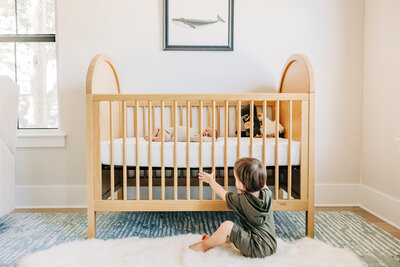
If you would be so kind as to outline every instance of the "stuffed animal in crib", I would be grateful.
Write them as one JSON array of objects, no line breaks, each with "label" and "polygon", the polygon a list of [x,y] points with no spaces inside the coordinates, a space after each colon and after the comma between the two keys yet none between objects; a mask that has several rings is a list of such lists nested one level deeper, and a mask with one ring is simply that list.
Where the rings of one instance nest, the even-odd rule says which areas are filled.
[{"label": "stuffed animal in crib", "polygon": [[[265,124],[263,121],[263,113],[258,113],[256,105],[254,105],[253,110],[254,110],[253,129],[253,137],[262,137],[263,128],[266,123],[266,136],[271,137],[275,136],[275,121],[270,120],[267,116]],[[250,113],[250,104],[242,107],[241,110],[241,130],[242,128],[241,135],[243,137],[250,137],[251,118]],[[284,128],[280,123],[279,128],[279,135],[282,136],[284,132]]]},{"label": "stuffed animal in crib", "polygon": [[[244,137],[250,137],[250,131],[251,123],[250,118],[251,120],[250,111],[250,104],[247,105],[242,107],[241,110],[241,136]],[[255,105],[254,104],[253,112],[254,116],[253,117],[253,136],[261,135],[260,127],[261,125],[259,120],[257,116],[257,109]]]},{"label": "stuffed animal in crib", "polygon": [[[267,117],[266,116],[266,121],[264,124],[263,117],[263,113],[258,113],[257,116],[258,118],[261,123],[261,130],[260,128],[261,134],[263,131],[266,124],[266,136],[269,137],[274,137],[275,135],[275,130],[276,124],[275,126],[275,121],[273,121]],[[281,123],[280,125],[279,123],[279,136],[283,136],[284,132],[284,128]],[[262,135],[258,136],[255,137],[262,137]]]}]

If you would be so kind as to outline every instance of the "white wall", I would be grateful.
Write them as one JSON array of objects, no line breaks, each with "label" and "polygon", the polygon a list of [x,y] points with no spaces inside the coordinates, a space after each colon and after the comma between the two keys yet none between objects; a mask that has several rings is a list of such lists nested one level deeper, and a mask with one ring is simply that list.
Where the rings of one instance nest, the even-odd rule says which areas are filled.
[{"label": "white wall", "polygon": [[235,0],[234,23],[234,52],[162,52],[162,1],[59,0],[57,6],[58,85],[60,102],[61,129],[67,134],[66,148],[17,149],[17,202],[19,206],[34,205],[85,205],[85,80],[88,64],[95,53],[107,53],[113,58],[117,66],[123,91],[134,93],[181,93],[210,92],[215,93],[238,92],[258,92],[273,91],[278,85],[283,64],[293,52],[307,53],[314,67],[316,82],[316,183],[324,186],[317,188],[317,201],[333,204],[347,201],[333,192],[328,184],[359,184],[360,166],[361,105],[363,76],[364,0]]},{"label": "white wall", "polygon": [[361,204],[370,210],[400,226],[400,143],[396,143],[395,138],[400,137],[400,69],[399,65],[400,59],[400,0],[367,0],[365,7],[365,55],[363,105],[361,170],[361,179],[362,189],[360,197]]}]

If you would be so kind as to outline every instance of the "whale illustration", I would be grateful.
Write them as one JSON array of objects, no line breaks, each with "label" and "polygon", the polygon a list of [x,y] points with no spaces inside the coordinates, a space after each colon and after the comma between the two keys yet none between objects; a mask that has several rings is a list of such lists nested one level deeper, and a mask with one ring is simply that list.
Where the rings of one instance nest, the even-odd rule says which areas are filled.
[{"label": "whale illustration", "polygon": [[190,27],[193,29],[195,29],[201,26],[205,26],[217,23],[218,22],[226,23],[225,22],[217,13],[217,19],[215,20],[205,20],[195,19],[177,18],[173,18],[172,20],[173,22],[178,24],[181,23]]}]

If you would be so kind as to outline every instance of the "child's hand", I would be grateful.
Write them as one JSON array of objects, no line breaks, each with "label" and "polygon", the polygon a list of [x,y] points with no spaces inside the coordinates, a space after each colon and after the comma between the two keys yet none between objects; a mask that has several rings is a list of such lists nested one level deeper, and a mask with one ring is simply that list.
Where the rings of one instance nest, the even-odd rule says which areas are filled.
[{"label": "child's hand", "polygon": [[202,181],[206,183],[210,184],[213,180],[214,173],[209,174],[204,172],[199,172],[198,179],[199,177],[200,181]]}]

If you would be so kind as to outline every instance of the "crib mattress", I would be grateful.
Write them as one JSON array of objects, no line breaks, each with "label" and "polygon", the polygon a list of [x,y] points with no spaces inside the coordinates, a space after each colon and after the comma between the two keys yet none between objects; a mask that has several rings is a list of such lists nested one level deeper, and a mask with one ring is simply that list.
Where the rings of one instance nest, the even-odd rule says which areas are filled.
[{"label": "crib mattress", "polygon": [[[136,166],[136,138],[126,138],[126,161],[128,166]],[[288,139],[278,138],[278,165],[283,166],[288,164]],[[266,162],[267,166],[275,166],[275,138],[267,138],[265,148]],[[224,138],[218,138],[215,143],[215,167],[224,167]],[[202,142],[202,166],[205,168],[212,167],[212,142]],[[228,146],[228,157],[227,161],[229,167],[233,167],[237,157],[237,137],[230,137],[227,142]],[[164,142],[164,167],[174,167],[174,142]],[[141,137],[139,141],[139,166],[148,166],[148,142]],[[199,143],[195,142],[191,142],[189,152],[190,167],[195,168],[199,168]],[[161,142],[152,142],[151,154],[152,158],[151,162],[153,167],[161,167]],[[186,142],[177,142],[177,166],[180,168],[185,168],[187,164],[186,161]],[[113,147],[114,153],[114,165],[123,165],[122,152],[122,139],[114,139]],[[291,150],[291,161],[292,165],[300,165],[300,142],[296,141],[292,141]],[[110,141],[103,141],[101,144],[101,162],[106,165],[110,165]],[[253,138],[253,157],[262,160],[262,138]],[[249,157],[250,138],[241,138],[240,147],[240,157]]]}]

